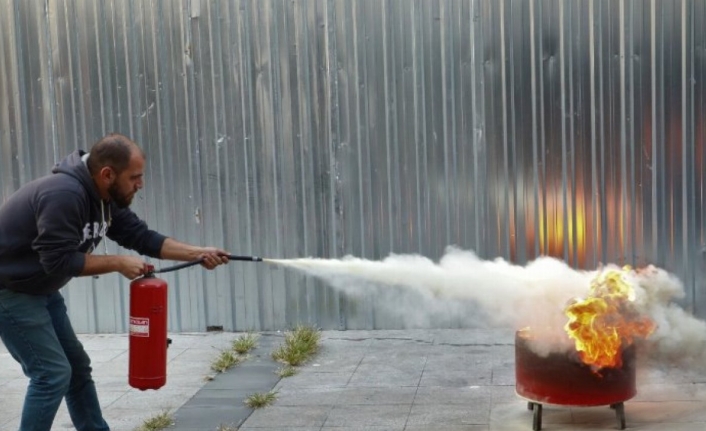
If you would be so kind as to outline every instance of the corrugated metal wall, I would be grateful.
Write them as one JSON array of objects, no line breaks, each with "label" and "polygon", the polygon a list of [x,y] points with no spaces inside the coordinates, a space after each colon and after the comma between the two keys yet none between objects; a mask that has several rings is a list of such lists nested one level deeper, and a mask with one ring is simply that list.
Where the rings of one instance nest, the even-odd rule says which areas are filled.
[{"label": "corrugated metal wall", "polygon": [[[450,243],[475,250],[483,257],[503,256],[521,264],[541,254],[559,255],[578,268],[594,268],[599,262],[654,263],[677,273],[687,285],[686,306],[706,317],[703,198],[706,91],[706,1],[595,0],[337,0],[187,1],[0,0],[0,195],[3,199],[27,180],[46,173],[54,163],[75,148],[85,148],[106,132],[118,131],[134,137],[148,153],[147,188],[133,208],[155,228],[185,241],[222,246],[235,253],[281,258],[358,256],[374,259],[395,253],[420,253],[436,260]],[[404,324],[378,307],[373,297],[348,298],[324,285],[292,273],[254,264],[234,264],[210,273],[197,268],[170,274],[170,326],[175,331],[202,330],[213,324],[229,329],[276,329],[311,321],[325,328],[395,328]],[[112,275],[76,281],[65,291],[77,331],[126,331],[128,282]],[[457,325],[441,319],[431,326]]]}]

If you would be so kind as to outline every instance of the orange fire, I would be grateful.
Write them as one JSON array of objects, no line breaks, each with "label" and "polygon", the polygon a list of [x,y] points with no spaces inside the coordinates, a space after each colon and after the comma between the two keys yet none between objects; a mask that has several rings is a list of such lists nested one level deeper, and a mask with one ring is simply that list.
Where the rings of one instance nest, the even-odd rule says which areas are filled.
[{"label": "orange fire", "polygon": [[565,327],[569,337],[573,339],[582,361],[598,369],[606,367],[616,368],[622,366],[622,346],[632,344],[635,338],[645,338],[651,334],[655,328],[655,324],[648,318],[639,314],[633,305],[635,297],[634,291],[625,278],[632,268],[626,266],[622,270],[609,270],[601,272],[591,283],[590,294],[586,299],[576,301],[568,306],[565,311],[569,319]]}]

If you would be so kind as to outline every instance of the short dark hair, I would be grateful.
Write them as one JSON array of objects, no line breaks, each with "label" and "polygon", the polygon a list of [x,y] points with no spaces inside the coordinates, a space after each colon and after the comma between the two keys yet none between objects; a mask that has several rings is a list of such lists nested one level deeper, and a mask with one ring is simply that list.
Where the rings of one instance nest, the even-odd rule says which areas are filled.
[{"label": "short dark hair", "polygon": [[88,170],[91,174],[95,174],[103,168],[107,166],[115,170],[118,175],[128,167],[133,151],[138,151],[144,155],[138,145],[127,137],[118,133],[110,133],[102,138],[94,144],[90,150],[90,154],[87,163]]}]

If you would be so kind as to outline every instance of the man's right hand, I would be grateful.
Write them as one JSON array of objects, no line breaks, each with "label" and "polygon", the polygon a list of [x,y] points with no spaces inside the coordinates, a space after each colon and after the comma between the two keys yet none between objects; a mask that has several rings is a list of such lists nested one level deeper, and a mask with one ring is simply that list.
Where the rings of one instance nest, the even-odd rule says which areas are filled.
[{"label": "man's right hand", "polygon": [[127,278],[132,280],[141,276],[147,273],[148,269],[148,264],[144,260],[139,257],[133,256],[118,256],[120,260],[118,272]]}]

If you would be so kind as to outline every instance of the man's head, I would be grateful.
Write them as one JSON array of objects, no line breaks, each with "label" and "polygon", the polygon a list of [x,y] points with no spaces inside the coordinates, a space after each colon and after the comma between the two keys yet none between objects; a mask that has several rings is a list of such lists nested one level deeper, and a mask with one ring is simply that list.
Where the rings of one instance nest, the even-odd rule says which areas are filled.
[{"label": "man's head", "polygon": [[128,207],[137,191],[143,187],[143,174],[145,159],[144,154],[137,144],[124,135],[113,133],[101,138],[90,150],[87,166],[101,197],[106,200],[112,200],[121,208]]}]

